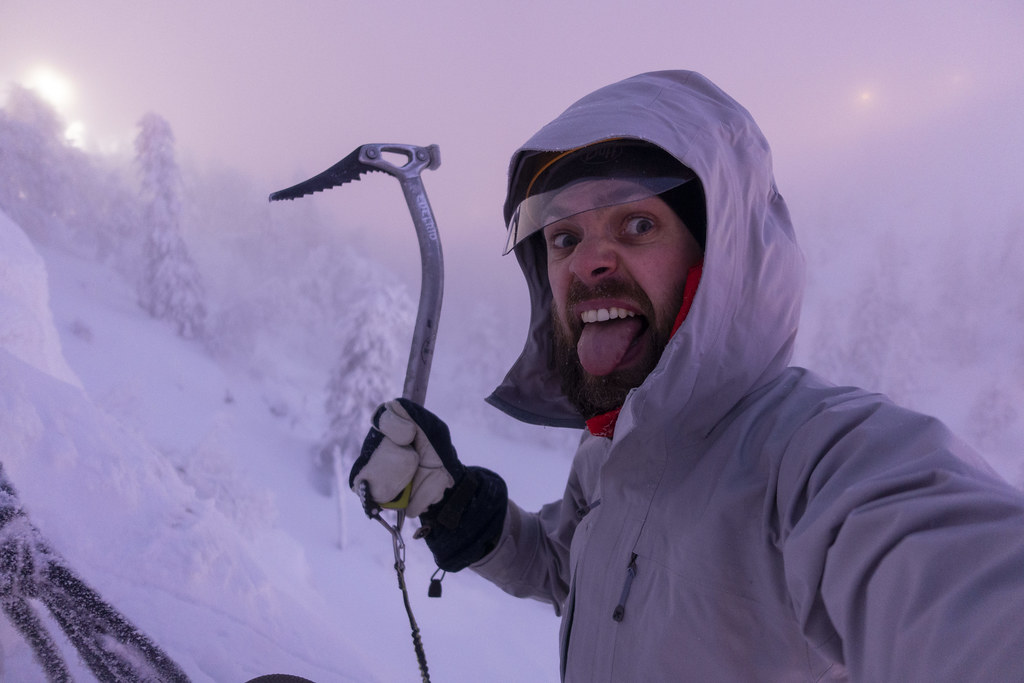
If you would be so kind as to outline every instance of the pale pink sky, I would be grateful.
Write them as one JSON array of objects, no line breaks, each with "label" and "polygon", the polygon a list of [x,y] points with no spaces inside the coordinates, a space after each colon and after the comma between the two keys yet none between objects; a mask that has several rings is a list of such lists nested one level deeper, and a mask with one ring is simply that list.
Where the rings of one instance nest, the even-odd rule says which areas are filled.
[{"label": "pale pink sky", "polygon": [[[451,272],[458,273],[468,259],[501,269],[515,266],[497,256],[502,244],[500,209],[507,159],[515,147],[577,97],[614,80],[651,69],[689,68],[704,72],[751,110],[773,145],[780,188],[796,209],[820,201],[839,206],[891,185],[898,166],[901,194],[910,185],[919,205],[950,201],[946,183],[978,185],[1008,212],[1019,205],[1024,137],[1024,6],[1017,0],[864,0],[857,2],[682,2],[678,0],[462,2],[452,0],[259,2],[192,0],[175,2],[3,0],[0,15],[0,102],[10,81],[24,81],[41,65],[61,74],[73,88],[63,114],[80,125],[86,148],[128,146],[140,116],[152,109],[171,121],[183,159],[244,170],[253,176],[261,196],[322,170],[366,142],[439,143],[443,162],[425,180],[441,229]],[[393,180],[377,178],[345,196],[345,210],[358,219],[403,219],[404,206]],[[879,168],[891,175],[877,181]]]}]

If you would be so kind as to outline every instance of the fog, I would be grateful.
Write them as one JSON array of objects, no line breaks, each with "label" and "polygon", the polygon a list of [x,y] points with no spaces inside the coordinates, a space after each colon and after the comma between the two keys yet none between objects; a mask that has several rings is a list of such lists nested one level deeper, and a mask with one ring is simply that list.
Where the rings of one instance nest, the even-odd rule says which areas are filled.
[{"label": "fog", "polygon": [[[501,259],[501,205],[508,157],[534,130],[589,90],[642,71],[681,67],[703,72],[752,111],[773,146],[780,188],[794,206],[799,230],[811,233],[819,207],[882,203],[889,209],[872,223],[909,222],[890,210],[974,214],[973,207],[947,193],[948,185],[986,189],[984,204],[1014,210],[1018,200],[1005,190],[1021,177],[1019,115],[1024,96],[1023,7],[1017,2],[863,2],[847,5],[809,0],[772,5],[755,2],[685,3],[665,1],[563,3],[363,2],[245,3],[187,1],[173,4],[4,0],[0,28],[0,84],[23,82],[44,66],[63,77],[68,88],[61,107],[86,149],[127,150],[138,118],[156,110],[173,125],[182,155],[197,164],[242,170],[252,178],[254,199],[325,169],[361,143],[388,142],[441,145],[443,166],[424,179],[443,234],[452,297],[470,285],[512,294],[502,305],[519,305],[522,293],[513,259]],[[390,179],[374,180],[316,200],[344,224],[364,226],[366,245],[407,270],[416,270],[416,249],[395,249],[375,233],[399,235],[409,226],[400,194]],[[963,134],[981,148],[957,144]]]},{"label": "fog", "polygon": [[[773,147],[778,185],[788,202],[808,259],[809,289],[798,361],[842,371],[851,333],[820,310],[849,325],[871,287],[891,294],[889,316],[914,330],[888,332],[908,361],[892,367],[898,374],[930,374],[935,362],[984,354],[999,380],[1021,386],[1020,351],[1010,342],[950,330],[987,322],[1007,336],[1019,327],[1020,238],[1024,168],[1024,69],[1024,7],[1015,1],[863,2],[852,5],[803,1],[772,5],[754,2],[688,3],[648,0],[629,4],[525,1],[496,7],[442,0],[428,3],[307,2],[299,5],[186,2],[169,5],[4,0],[0,37],[0,102],[11,82],[35,87],[56,105],[77,145],[91,153],[127,156],[139,117],[153,110],[171,122],[183,164],[228,182],[246,197],[244,205],[224,202],[219,231],[237,231],[270,215],[282,227],[310,211],[333,228],[336,238],[387,266],[415,292],[420,268],[408,214],[396,183],[382,174],[305,200],[309,206],[261,208],[267,194],[317,173],[367,141],[441,145],[442,166],[423,177],[442,233],[447,281],[439,347],[456,346],[464,332],[456,321],[469,307],[485,307],[513,333],[493,353],[500,364],[514,359],[526,316],[525,290],[513,258],[502,258],[501,208],[508,157],[532,132],[580,96],[601,85],[646,70],[689,67],[710,77],[752,111]],[[922,384],[908,377],[889,382],[882,367],[852,374],[854,380],[880,383],[881,389]],[[195,191],[214,204],[221,190],[213,183]],[[288,241],[287,227],[273,236]]]},{"label": "fog", "polygon": [[[567,3],[522,2],[495,7],[456,2],[406,3],[309,2],[298,5],[185,2],[172,5],[5,1],[0,34],[0,99],[12,82],[34,87],[56,105],[77,145],[91,153],[127,156],[138,118],[153,110],[171,122],[181,163],[205,174],[209,186],[193,189],[215,204],[221,191],[209,178],[225,178],[245,202],[224,202],[218,230],[230,233],[269,218],[281,227],[312,213],[334,230],[334,237],[387,267],[414,293],[419,277],[418,255],[404,201],[394,180],[380,174],[305,200],[308,206],[259,207],[268,193],[314,175],[367,141],[441,145],[442,166],[424,176],[445,249],[446,292],[439,347],[456,346],[465,332],[456,321],[471,308],[485,308],[511,331],[493,352],[499,365],[514,359],[527,318],[525,289],[513,258],[502,258],[502,203],[508,157],[531,133],[577,98],[597,87],[645,70],[688,67],[709,76],[750,110],[772,143],[779,189],[787,199],[808,260],[809,286],[798,361],[845,374],[914,403],[920,374],[934,374],[935,363],[984,362],[1001,382],[1022,383],[1019,346],[962,330],[982,322],[1010,337],[1020,325],[1021,220],[1024,171],[1024,70],[1024,8],[1018,2],[863,2],[847,6],[806,0],[777,6],[754,2],[680,3],[663,1]],[[850,371],[853,318],[870,290],[890,294],[888,317],[914,329],[898,331],[877,320],[907,362],[886,361],[902,378],[891,380],[883,367]],[[290,240],[286,226],[272,238]],[[250,285],[225,279],[225,288]],[[287,248],[312,249],[301,241]]]}]

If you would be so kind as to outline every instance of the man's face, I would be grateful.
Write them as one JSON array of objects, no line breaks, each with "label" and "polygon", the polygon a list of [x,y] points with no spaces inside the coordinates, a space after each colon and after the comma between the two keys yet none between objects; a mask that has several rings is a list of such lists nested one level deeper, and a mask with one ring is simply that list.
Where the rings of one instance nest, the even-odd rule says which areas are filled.
[{"label": "man's face", "polygon": [[583,211],[545,227],[543,233],[547,252],[548,274],[553,296],[553,326],[555,330],[555,353],[565,393],[586,419],[620,406],[629,390],[639,385],[656,365],[667,343],[681,304],[688,271],[702,259],[701,248],[674,211],[658,197],[587,210],[602,203],[602,196],[617,194],[625,180],[590,180],[569,187],[552,200],[561,216],[578,206]]}]

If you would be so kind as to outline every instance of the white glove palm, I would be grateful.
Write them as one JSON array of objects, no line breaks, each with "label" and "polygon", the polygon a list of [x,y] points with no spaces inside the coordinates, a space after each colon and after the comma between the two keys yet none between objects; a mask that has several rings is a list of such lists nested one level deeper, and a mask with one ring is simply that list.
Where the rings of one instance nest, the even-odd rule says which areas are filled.
[{"label": "white glove palm", "polygon": [[385,404],[378,409],[373,420],[373,424],[350,475],[350,485],[357,494],[363,480],[368,484],[370,496],[379,504],[395,501],[411,483],[411,491],[405,510],[409,516],[419,516],[430,506],[440,501],[446,492],[465,472],[457,457],[446,425],[434,415],[420,406],[405,399],[398,399]]}]

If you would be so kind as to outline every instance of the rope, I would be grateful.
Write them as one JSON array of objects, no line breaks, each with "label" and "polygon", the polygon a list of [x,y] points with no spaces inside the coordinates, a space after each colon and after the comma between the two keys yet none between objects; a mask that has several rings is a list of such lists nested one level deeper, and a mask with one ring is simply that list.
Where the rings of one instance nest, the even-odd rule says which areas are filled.
[{"label": "rope", "polygon": [[391,526],[381,515],[381,507],[374,502],[369,494],[369,487],[367,481],[362,481],[357,490],[367,516],[378,521],[391,534],[395,561],[394,567],[396,571],[399,587],[402,593],[403,601],[410,624],[415,653],[418,662],[423,683],[430,683],[425,653],[420,635],[420,630],[414,617],[404,576],[405,562],[405,545],[401,535],[401,531],[405,517],[405,509],[399,509],[396,524]]},{"label": "rope", "polygon": [[428,668],[425,653],[420,635],[420,631],[414,616],[404,578],[404,568],[397,562],[395,567],[399,585],[403,596],[403,600],[410,624],[413,643],[416,656],[420,670],[423,683],[430,683]]}]

